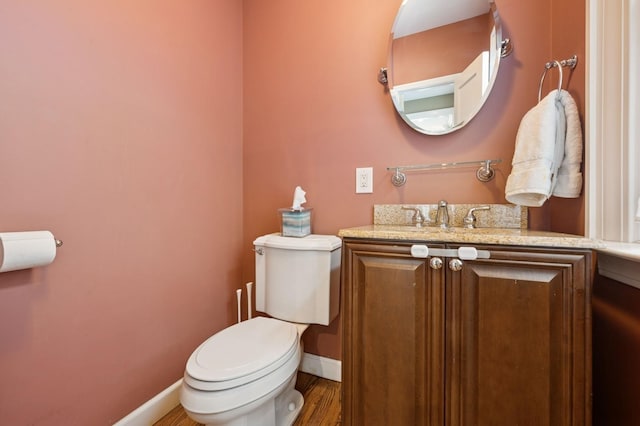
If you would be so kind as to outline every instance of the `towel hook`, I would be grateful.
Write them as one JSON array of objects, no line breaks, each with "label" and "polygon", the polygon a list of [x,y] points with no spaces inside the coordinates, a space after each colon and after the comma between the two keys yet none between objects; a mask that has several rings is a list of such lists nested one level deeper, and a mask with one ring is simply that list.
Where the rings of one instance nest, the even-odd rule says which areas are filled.
[{"label": "towel hook", "polygon": [[563,79],[563,75],[562,66],[560,62],[556,60],[551,62],[547,62],[540,81],[538,95],[538,101],[540,103],[543,84],[548,70],[552,68],[557,67],[559,71],[558,93],[558,97],[562,87]]},{"label": "towel hook", "polygon": [[538,94],[538,102],[540,102],[543,83],[546,76],[547,71],[552,68],[557,67],[559,71],[558,96],[560,96],[560,91],[562,90],[563,78],[563,67],[568,67],[572,69],[576,67],[578,59],[577,55],[573,55],[571,58],[560,60],[562,61],[554,60],[546,63],[540,82]]}]

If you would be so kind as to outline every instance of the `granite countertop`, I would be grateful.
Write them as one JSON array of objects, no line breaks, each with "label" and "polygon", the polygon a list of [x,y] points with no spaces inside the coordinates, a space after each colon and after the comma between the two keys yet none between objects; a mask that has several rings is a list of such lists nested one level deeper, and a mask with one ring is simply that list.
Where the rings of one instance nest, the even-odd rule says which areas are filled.
[{"label": "granite countertop", "polygon": [[640,262],[640,243],[637,242],[633,243],[622,242],[612,241],[602,241],[603,245],[597,249],[599,252],[637,262]]},{"label": "granite countertop", "polygon": [[378,224],[342,229],[337,234],[342,237],[369,239],[425,241],[449,243],[482,244],[511,245],[566,248],[582,248],[595,249],[604,247],[603,242],[575,235],[514,228],[482,228],[468,229],[455,227],[447,229],[442,229],[434,227],[424,227],[420,228],[408,225],[382,225]]}]

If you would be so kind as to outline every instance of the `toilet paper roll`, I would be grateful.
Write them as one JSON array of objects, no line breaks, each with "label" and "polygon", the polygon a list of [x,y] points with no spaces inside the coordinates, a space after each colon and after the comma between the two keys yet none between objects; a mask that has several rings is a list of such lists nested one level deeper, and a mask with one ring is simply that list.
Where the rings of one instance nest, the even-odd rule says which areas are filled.
[{"label": "toilet paper roll", "polygon": [[0,233],[0,272],[4,272],[48,265],[55,259],[56,253],[56,244],[55,239],[52,233],[48,231],[30,231],[26,232],[8,232]]}]

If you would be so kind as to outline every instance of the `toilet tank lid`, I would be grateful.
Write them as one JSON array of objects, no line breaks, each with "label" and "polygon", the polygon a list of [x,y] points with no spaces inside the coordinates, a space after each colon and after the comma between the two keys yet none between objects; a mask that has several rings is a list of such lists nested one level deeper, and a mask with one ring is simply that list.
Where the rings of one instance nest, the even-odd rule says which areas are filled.
[{"label": "toilet tank lid", "polygon": [[277,233],[257,237],[254,242],[254,246],[279,248],[293,250],[311,250],[332,251],[341,247],[342,242],[339,237],[332,235],[323,235],[313,234],[302,237],[284,237]]}]

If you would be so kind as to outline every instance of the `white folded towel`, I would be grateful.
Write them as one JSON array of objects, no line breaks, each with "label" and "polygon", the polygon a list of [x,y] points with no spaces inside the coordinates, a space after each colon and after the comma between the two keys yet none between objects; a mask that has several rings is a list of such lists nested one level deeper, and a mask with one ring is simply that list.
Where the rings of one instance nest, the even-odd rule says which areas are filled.
[{"label": "white folded towel", "polygon": [[558,171],[557,180],[553,193],[554,196],[566,198],[576,198],[580,196],[583,182],[581,168],[583,153],[583,140],[578,109],[573,97],[566,90],[561,90],[560,100],[564,109],[566,120],[566,133],[564,147],[564,157],[562,162]]},{"label": "white folded towel", "polygon": [[565,146],[558,146],[564,142],[563,136],[564,128],[564,113],[557,89],[550,93],[524,115],[517,132],[514,156],[512,162],[512,171],[507,180],[505,191],[506,199],[513,204],[535,207],[541,206],[553,192],[557,173]]},{"label": "white folded towel", "polygon": [[506,199],[514,204],[539,208],[551,195],[568,198],[574,198],[580,196],[582,185],[582,176],[580,169],[582,158],[582,135],[578,110],[574,100],[568,92],[553,90],[523,117],[517,135],[511,173],[507,180],[505,191]]}]

